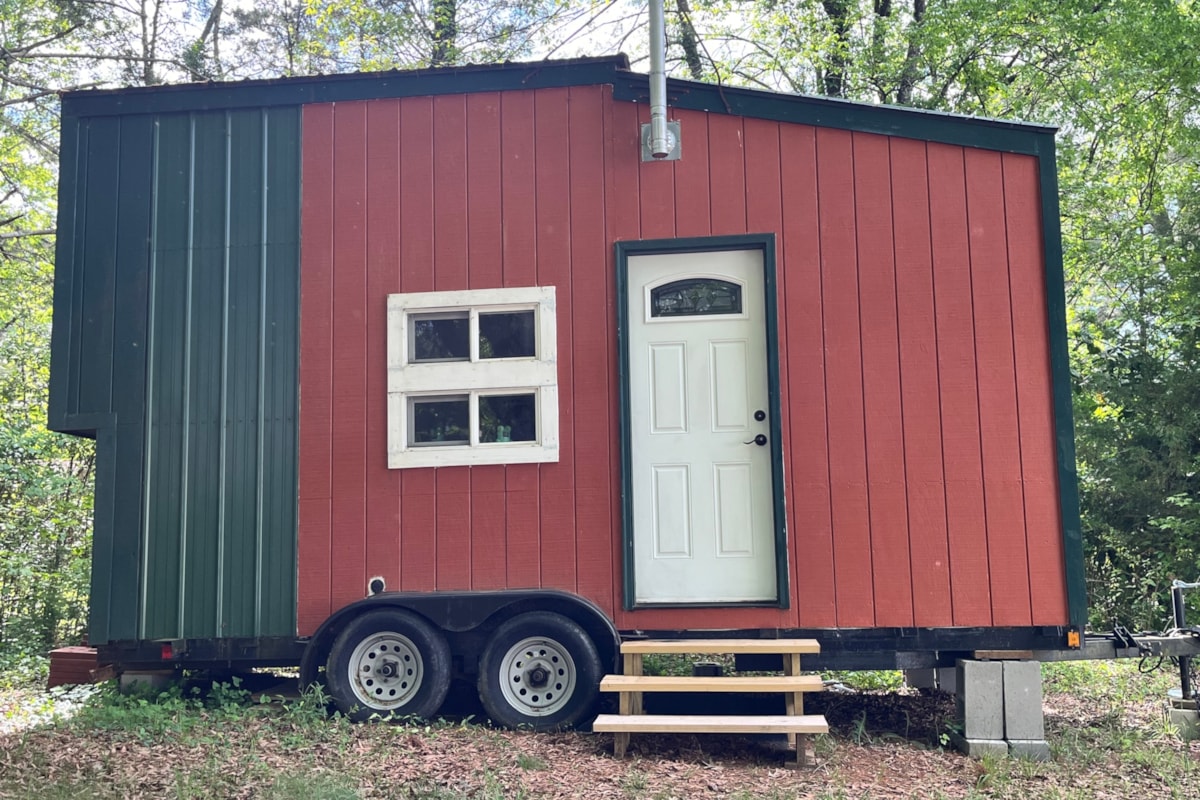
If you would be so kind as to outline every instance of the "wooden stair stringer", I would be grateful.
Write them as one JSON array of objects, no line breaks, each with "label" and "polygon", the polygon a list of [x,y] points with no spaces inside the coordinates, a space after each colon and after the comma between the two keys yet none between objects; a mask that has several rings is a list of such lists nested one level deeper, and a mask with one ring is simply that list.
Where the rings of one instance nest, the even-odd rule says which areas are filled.
[{"label": "wooden stair stringer", "polygon": [[[800,655],[820,652],[819,643],[808,639],[712,639],[708,640],[634,640],[621,643],[624,674],[605,676],[601,683],[601,691],[618,693],[620,714],[599,716],[593,725],[593,731],[614,733],[614,754],[619,758],[625,755],[631,733],[785,733],[796,750],[796,765],[813,765],[813,759],[807,735],[828,732],[828,724],[822,715],[804,715],[803,698],[805,693],[823,690],[820,677],[800,675]],[[779,693],[785,695],[785,715],[645,715],[642,700],[644,692],[738,693],[742,692]],[[680,653],[705,654],[780,654],[783,660],[783,676],[643,676],[642,656],[648,654],[676,654]]]}]

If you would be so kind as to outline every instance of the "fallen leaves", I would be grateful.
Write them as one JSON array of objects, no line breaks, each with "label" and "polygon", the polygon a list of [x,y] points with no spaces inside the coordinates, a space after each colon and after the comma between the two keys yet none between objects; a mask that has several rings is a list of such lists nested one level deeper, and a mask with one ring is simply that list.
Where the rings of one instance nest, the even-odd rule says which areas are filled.
[{"label": "fallen leaves", "polygon": [[[1150,764],[1122,764],[1120,754],[1098,750],[1057,764],[1023,766],[978,762],[936,747],[938,736],[953,719],[953,701],[947,697],[891,694],[883,695],[827,695],[811,709],[827,715],[834,734],[817,742],[818,767],[799,771],[785,766],[791,756],[780,738],[717,735],[633,736],[629,757],[619,761],[611,756],[612,737],[579,733],[540,734],[497,730],[477,724],[397,725],[351,725],[339,720],[296,720],[280,712],[225,715],[196,710],[206,718],[165,731],[105,730],[65,725],[0,735],[0,797],[36,797],[49,787],[91,797],[136,798],[184,797],[269,798],[283,796],[289,784],[345,787],[332,797],[498,800],[509,797],[600,800],[651,797],[663,800],[846,797],[890,798],[987,796],[1025,798],[1045,795],[1048,785],[1068,785],[1082,796],[1115,797],[1161,795],[1171,782],[1200,777],[1200,743],[1160,742],[1134,725],[1154,718],[1150,709],[1132,708],[1115,715],[1095,715],[1095,725],[1117,725],[1140,743],[1139,760],[1161,755],[1171,772]],[[1075,733],[1083,709],[1062,695],[1047,698],[1050,736],[1062,746]]]}]

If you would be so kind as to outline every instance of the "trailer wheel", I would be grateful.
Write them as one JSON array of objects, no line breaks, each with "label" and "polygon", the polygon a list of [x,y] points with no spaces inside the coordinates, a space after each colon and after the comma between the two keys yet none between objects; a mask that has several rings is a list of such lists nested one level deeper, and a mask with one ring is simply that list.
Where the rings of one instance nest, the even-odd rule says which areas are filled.
[{"label": "trailer wheel", "polygon": [[535,730],[551,730],[573,726],[585,718],[592,709],[598,694],[602,668],[596,647],[584,630],[569,618],[549,612],[530,612],[514,617],[498,627],[484,650],[478,682],[480,699],[492,720],[511,728],[529,728]]},{"label": "trailer wheel", "polygon": [[451,656],[446,640],[438,630],[418,616],[395,608],[366,613],[350,622],[334,642],[327,665],[326,676],[331,696],[340,710],[354,721],[364,721],[376,716],[431,716],[440,708],[448,692],[451,674]]}]

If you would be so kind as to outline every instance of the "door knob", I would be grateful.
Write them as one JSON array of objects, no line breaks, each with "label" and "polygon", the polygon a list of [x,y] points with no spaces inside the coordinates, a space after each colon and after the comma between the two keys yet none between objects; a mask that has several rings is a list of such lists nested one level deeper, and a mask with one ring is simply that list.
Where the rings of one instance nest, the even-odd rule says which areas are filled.
[{"label": "door knob", "polygon": [[764,446],[768,443],[768,439],[766,435],[760,433],[751,440],[743,442],[746,444],[754,444],[760,446]]}]

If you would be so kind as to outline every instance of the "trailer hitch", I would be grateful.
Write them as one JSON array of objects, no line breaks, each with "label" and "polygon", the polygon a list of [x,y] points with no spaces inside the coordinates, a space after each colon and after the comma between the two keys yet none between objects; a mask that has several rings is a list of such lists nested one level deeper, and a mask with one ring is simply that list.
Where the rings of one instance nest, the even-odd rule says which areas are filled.
[{"label": "trailer hitch", "polygon": [[1141,642],[1130,632],[1126,626],[1118,624],[1112,630],[1111,635],[1116,641],[1118,649],[1136,649],[1140,656],[1144,657],[1152,654],[1151,648]]}]

